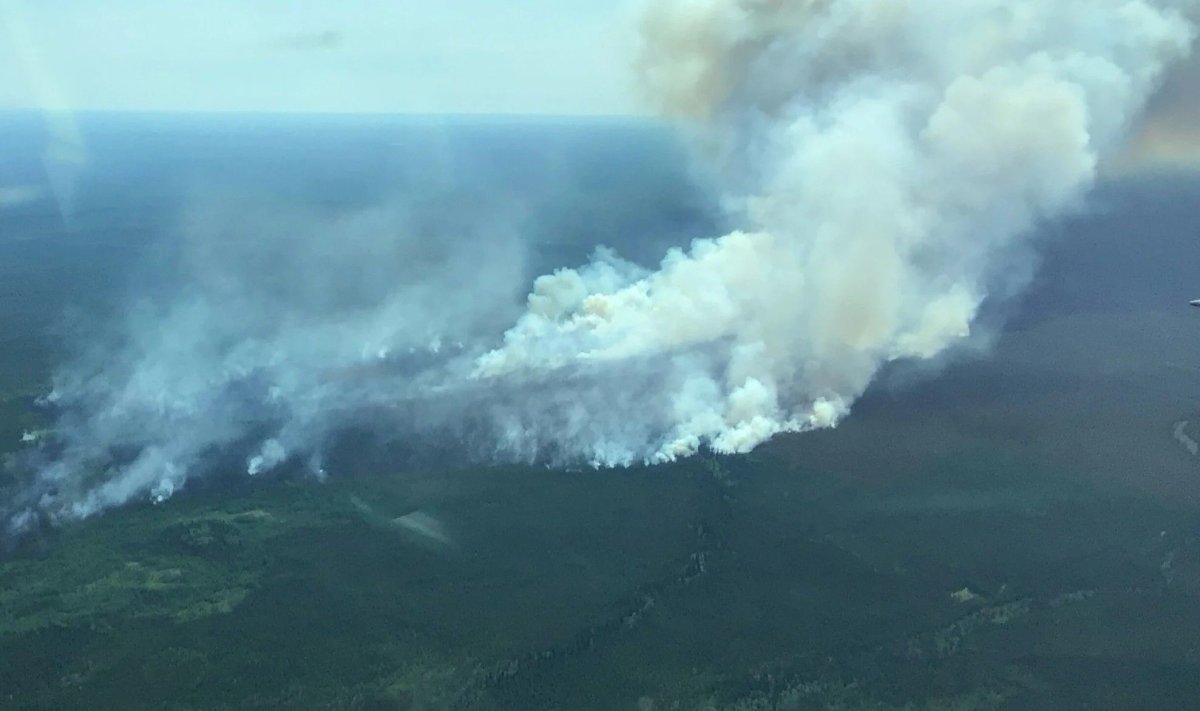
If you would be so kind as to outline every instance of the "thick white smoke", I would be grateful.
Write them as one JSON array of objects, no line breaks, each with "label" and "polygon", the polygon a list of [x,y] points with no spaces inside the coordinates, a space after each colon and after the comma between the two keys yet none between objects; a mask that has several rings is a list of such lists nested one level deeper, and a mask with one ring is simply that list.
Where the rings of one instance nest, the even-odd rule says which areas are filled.
[{"label": "thick white smoke", "polygon": [[672,388],[646,394],[671,400],[668,418],[620,448],[591,452],[597,458],[669,460],[707,446],[722,452],[745,452],[776,433],[834,425],[888,360],[932,358],[964,339],[1002,264],[1028,238],[1037,221],[1074,207],[1092,183],[1099,163],[1118,145],[1169,63],[1188,53],[1193,31],[1173,2],[1113,0],[663,0],[651,4],[644,18],[645,48],[638,64],[650,92],[666,112],[697,122],[702,140],[731,185],[730,199],[744,215],[746,229],[669,254],[654,274],[621,273],[602,261],[580,270],[563,270],[537,280],[525,315],[506,335],[504,345],[478,360],[477,378],[650,358],[670,360]]},{"label": "thick white smoke", "polygon": [[[645,11],[639,75],[664,114],[687,121],[727,189],[726,204],[743,229],[668,253],[657,270],[646,270],[602,249],[588,265],[541,276],[519,313],[520,249],[507,233],[458,242],[430,258],[418,226],[388,249],[413,251],[405,272],[376,274],[380,244],[369,235],[393,226],[376,213],[324,227],[306,219],[250,242],[252,250],[199,238],[193,284],[159,311],[135,319],[123,346],[84,359],[60,373],[53,393],[64,413],[35,483],[11,509],[13,526],[27,525],[39,510],[54,518],[83,517],[138,496],[166,497],[220,457],[235,456],[250,475],[296,460],[322,471],[321,451],[333,431],[364,419],[394,428],[401,440],[432,432],[464,437],[475,456],[612,465],[670,460],[702,449],[743,453],[779,432],[833,426],[889,361],[934,359],[968,337],[979,307],[1022,253],[1038,221],[1076,207],[1106,156],[1117,150],[1168,64],[1188,53],[1194,31],[1182,13],[1197,3],[1172,0],[657,0]],[[353,308],[338,306],[341,294],[371,284]]]}]

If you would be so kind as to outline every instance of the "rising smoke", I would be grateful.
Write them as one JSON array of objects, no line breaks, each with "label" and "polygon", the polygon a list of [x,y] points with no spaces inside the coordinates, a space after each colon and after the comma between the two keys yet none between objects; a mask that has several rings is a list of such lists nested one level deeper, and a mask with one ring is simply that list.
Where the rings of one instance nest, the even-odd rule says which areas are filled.
[{"label": "rising smoke", "polygon": [[373,231],[390,228],[378,215],[338,229],[337,253],[304,256],[293,247],[320,243],[307,221],[299,236],[250,260],[207,242],[192,290],[160,311],[138,318],[121,348],[80,360],[60,373],[51,397],[62,410],[57,450],[44,462],[13,523],[19,526],[38,510],[53,518],[83,517],[134,497],[168,497],[219,452],[242,448],[249,474],[299,460],[321,473],[323,448],[338,428],[362,419],[385,423],[403,438],[453,435],[476,457],[615,465],[673,460],[699,451],[746,452],[773,435],[835,425],[889,361],[936,359],[968,338],[981,303],[1011,289],[1037,223],[1078,207],[1104,159],[1119,148],[1168,64],[1187,55],[1194,31],[1184,15],[1195,3],[1162,0],[657,0],[644,12],[637,70],[650,98],[666,116],[682,120],[725,187],[726,208],[743,229],[669,252],[656,270],[647,270],[602,249],[588,265],[541,276],[519,314],[520,250],[514,235],[480,235],[429,258],[419,231],[395,249],[415,249],[411,272],[374,276],[383,282],[372,309],[322,309],[322,319],[306,317],[305,299],[333,299],[341,284],[312,284],[278,299],[255,286],[300,259],[332,260],[339,281],[372,261]]},{"label": "rising smoke", "polygon": [[670,362],[669,388],[651,395],[670,402],[668,418],[630,440],[606,463],[685,456],[705,445],[721,452],[744,452],[776,433],[834,425],[889,360],[933,358],[966,338],[981,303],[1028,238],[1037,221],[1073,208],[1092,183],[1100,160],[1116,149],[1168,63],[1187,54],[1193,29],[1171,4],[1117,0],[964,0],[719,1],[678,0],[652,3],[644,21],[645,50],[637,63],[647,87],[666,113],[695,120],[704,145],[728,180],[730,198],[748,228],[668,254],[658,271],[614,283],[601,264],[538,279],[527,310],[499,348],[479,360],[476,377],[489,378],[651,359]]}]

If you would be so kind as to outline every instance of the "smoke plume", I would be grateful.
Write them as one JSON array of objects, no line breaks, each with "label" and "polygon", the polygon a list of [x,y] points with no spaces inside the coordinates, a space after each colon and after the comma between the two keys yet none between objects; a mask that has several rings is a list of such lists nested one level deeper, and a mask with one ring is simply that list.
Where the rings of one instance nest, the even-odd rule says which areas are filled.
[{"label": "smoke plume", "polygon": [[[169,497],[217,453],[243,447],[249,475],[295,460],[322,472],[322,450],[337,429],[355,421],[383,423],[405,441],[432,435],[458,437],[472,457],[616,465],[674,460],[702,450],[745,452],[778,433],[834,426],[889,361],[936,359],[968,338],[982,302],[1011,292],[1038,222],[1077,208],[1106,157],[1119,150],[1168,64],[1187,55],[1194,31],[1185,16],[1195,3],[1175,0],[656,0],[641,16],[642,47],[635,65],[649,98],[665,116],[682,121],[725,188],[724,206],[741,229],[668,252],[657,269],[645,269],[601,248],[589,264],[540,276],[520,308],[520,251],[511,235],[486,234],[420,260],[406,273],[372,276],[371,308],[324,308],[322,319],[306,317],[305,300],[335,298],[341,282],[263,291],[262,281],[318,272],[349,280],[372,261],[372,231],[388,228],[378,215],[336,228],[338,251],[300,257],[288,246],[231,257],[220,244],[201,256],[194,288],[158,312],[142,315],[121,348],[64,368],[52,394],[61,410],[58,451],[46,460],[22,508],[60,518],[82,517],[137,496]],[[319,260],[321,269],[288,269],[296,259]]]},{"label": "smoke plume", "polygon": [[1171,3],[1112,0],[910,0],[776,1],[665,0],[651,4],[643,23],[645,46],[637,64],[646,85],[665,113],[695,121],[701,142],[721,171],[746,229],[669,253],[654,274],[624,275],[601,262],[537,279],[526,311],[498,349],[479,359],[475,377],[597,368],[630,361],[662,360],[666,387],[646,394],[670,402],[665,418],[618,448],[588,453],[606,463],[675,459],[706,446],[720,452],[745,452],[778,432],[833,426],[889,360],[933,358],[968,337],[975,314],[1040,221],[1075,207],[1094,180],[1100,160],[1116,149],[1168,64],[1188,53],[1193,29]]}]

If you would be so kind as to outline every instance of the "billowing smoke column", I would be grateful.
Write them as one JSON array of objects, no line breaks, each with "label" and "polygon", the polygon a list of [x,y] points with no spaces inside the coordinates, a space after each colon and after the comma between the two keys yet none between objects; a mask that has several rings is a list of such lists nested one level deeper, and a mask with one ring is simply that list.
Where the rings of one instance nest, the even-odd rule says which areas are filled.
[{"label": "billowing smoke column", "polygon": [[604,262],[539,278],[524,316],[506,335],[504,345],[478,360],[477,378],[648,359],[670,359],[672,388],[650,395],[670,399],[669,419],[616,456],[667,461],[706,446],[720,452],[745,452],[776,433],[834,425],[888,360],[933,358],[967,337],[977,310],[1038,220],[1073,207],[1092,183],[1100,160],[1114,149],[1153,90],[1166,64],[1187,53],[1193,31],[1173,3],[1123,0],[664,0],[651,5],[644,21],[645,48],[638,64],[647,86],[666,112],[698,122],[701,139],[724,173],[747,229],[670,253],[656,273],[623,277]]},{"label": "billowing smoke column", "polygon": [[[276,241],[259,234],[249,255],[202,241],[193,286],[161,310],[134,320],[124,346],[65,368],[52,395],[63,410],[54,450],[21,500],[9,507],[10,525],[19,529],[41,514],[54,519],[82,517],[139,496],[165,497],[232,450],[250,475],[292,460],[322,471],[321,450],[338,428],[362,419],[387,423],[401,440],[433,433],[461,437],[474,457],[615,465],[672,460],[698,451],[745,452],[779,432],[833,426],[888,361],[933,359],[967,338],[982,301],[1010,287],[1036,222],[1074,208],[1149,97],[1166,65],[1187,54],[1193,35],[1180,0],[662,0],[648,6],[637,65],[649,94],[668,115],[687,121],[726,188],[727,207],[744,229],[668,253],[656,271],[638,267],[603,249],[584,267],[541,276],[519,312],[519,250],[507,236],[486,235],[433,257],[423,253],[417,230],[409,272],[371,275],[380,251],[370,236],[385,226],[371,219],[337,227],[337,240],[309,239],[311,220]],[[369,309],[333,308],[324,301],[362,283],[381,284]],[[256,286],[273,273],[302,292],[271,296]]]}]

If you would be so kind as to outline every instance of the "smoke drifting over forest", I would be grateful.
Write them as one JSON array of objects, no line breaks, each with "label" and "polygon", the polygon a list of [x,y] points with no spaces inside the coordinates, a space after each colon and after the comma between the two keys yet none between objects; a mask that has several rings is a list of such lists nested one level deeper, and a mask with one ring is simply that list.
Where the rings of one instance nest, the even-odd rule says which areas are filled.
[{"label": "smoke drifting over forest", "polygon": [[1105,160],[1120,151],[1168,66],[1188,55],[1194,31],[1186,16],[1196,4],[1169,0],[658,0],[641,14],[641,50],[632,62],[648,97],[664,116],[681,123],[723,189],[723,204],[738,230],[671,251],[651,270],[602,248],[589,263],[538,277],[526,297],[523,238],[502,211],[428,221],[393,206],[330,222],[309,214],[263,214],[220,196],[201,199],[181,220],[188,257],[185,282],[169,302],[132,311],[119,335],[96,343],[59,370],[50,396],[61,418],[34,462],[38,479],[12,507],[10,526],[20,528],[41,513],[55,519],[84,517],[138,497],[164,498],[212,467],[217,453],[239,452],[248,475],[296,461],[323,475],[325,447],[339,430],[364,422],[389,427],[397,438],[458,438],[473,459],[621,465],[674,460],[703,450],[746,452],[778,433],[834,426],[889,361],[935,359],[968,340],[982,302],[1010,295],[1029,276],[1032,234],[1038,223],[1078,208]]}]

